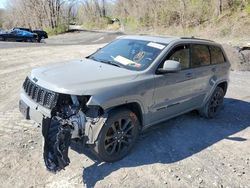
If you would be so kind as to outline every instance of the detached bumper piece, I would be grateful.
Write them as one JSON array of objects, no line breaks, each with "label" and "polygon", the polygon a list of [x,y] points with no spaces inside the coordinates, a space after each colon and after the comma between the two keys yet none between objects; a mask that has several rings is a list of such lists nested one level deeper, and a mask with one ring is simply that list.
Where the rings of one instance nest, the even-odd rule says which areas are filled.
[{"label": "detached bumper piece", "polygon": [[71,141],[71,129],[69,125],[61,123],[60,121],[53,119],[52,120],[47,122],[48,123],[43,123],[44,148],[44,152],[43,154],[46,167],[49,171],[55,173],[63,169],[70,164],[70,160],[68,156],[68,151]]}]

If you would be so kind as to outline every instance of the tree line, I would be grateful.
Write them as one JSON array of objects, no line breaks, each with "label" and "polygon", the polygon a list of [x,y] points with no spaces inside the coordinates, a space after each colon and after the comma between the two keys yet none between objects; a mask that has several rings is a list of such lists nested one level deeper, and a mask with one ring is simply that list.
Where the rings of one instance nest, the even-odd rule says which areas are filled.
[{"label": "tree line", "polygon": [[125,23],[130,24],[141,27],[149,27],[153,28],[162,27],[168,27],[174,25],[179,25],[183,27],[183,28],[196,26],[208,21],[212,21],[217,19],[223,14],[231,14],[236,11],[243,11],[248,8],[249,9],[250,0],[212,0],[208,1],[198,0],[137,0],[116,0],[116,14],[121,18],[123,18]]},{"label": "tree line", "polygon": [[112,23],[112,19],[115,18],[120,21],[118,26],[134,30],[142,28],[150,28],[154,29],[159,28],[166,28],[172,26],[177,26],[184,28],[194,27],[207,22],[213,22],[219,19],[225,15],[229,15],[235,12],[245,12],[250,15],[250,0],[212,0],[208,1],[198,0],[10,0],[6,8],[2,25],[6,28],[10,28],[16,26],[34,28],[45,28],[57,31],[59,32],[67,29],[69,24],[76,23],[84,26],[88,28],[103,28]]}]

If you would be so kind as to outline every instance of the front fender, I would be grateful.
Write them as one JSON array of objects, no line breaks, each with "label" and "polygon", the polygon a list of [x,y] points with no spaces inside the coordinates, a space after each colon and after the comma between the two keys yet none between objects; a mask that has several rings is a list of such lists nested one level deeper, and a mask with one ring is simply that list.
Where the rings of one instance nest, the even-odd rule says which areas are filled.
[{"label": "front fender", "polygon": [[[130,100],[127,98],[119,99],[111,101],[113,102],[104,103],[100,103],[100,100],[96,99],[95,97],[91,97],[91,98],[87,104],[88,107],[94,109],[98,109],[98,108],[93,108],[97,106],[100,108],[99,109],[102,109],[103,114],[97,117],[91,118],[86,114],[87,118],[87,122],[85,125],[85,135],[87,138],[86,144],[94,144],[98,137],[102,128],[106,122],[108,118],[110,110],[111,110],[120,106],[127,105],[125,104],[137,103],[140,107],[141,112],[141,116],[144,116],[145,111],[140,101],[138,100]],[[144,117],[141,117],[143,122],[144,118]]]},{"label": "front fender", "polygon": [[125,105],[131,103],[135,103],[139,104],[139,105],[141,109],[142,114],[146,113],[146,110],[144,106],[142,101],[145,99],[143,97],[139,97],[134,95],[135,96],[127,96],[115,97],[111,99],[101,97],[100,99],[98,96],[92,96],[89,100],[87,104],[87,106],[100,106],[103,110],[107,110],[118,106]]},{"label": "front fender", "polygon": [[89,144],[94,144],[98,137],[100,132],[108,117],[108,113],[104,113],[101,117],[98,117],[87,121],[87,123],[85,125],[85,135],[87,138],[86,143]]}]

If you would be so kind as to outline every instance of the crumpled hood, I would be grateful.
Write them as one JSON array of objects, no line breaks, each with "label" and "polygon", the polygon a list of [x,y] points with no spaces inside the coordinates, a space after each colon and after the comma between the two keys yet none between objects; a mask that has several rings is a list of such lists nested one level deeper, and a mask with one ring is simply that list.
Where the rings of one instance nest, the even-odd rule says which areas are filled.
[{"label": "crumpled hood", "polygon": [[38,85],[55,92],[68,94],[79,95],[93,95],[96,91],[105,87],[109,87],[132,81],[136,77],[138,72],[129,70],[111,65],[94,61],[89,59],[82,59],[84,60],[57,64],[32,70],[31,75],[32,81],[36,81]]}]

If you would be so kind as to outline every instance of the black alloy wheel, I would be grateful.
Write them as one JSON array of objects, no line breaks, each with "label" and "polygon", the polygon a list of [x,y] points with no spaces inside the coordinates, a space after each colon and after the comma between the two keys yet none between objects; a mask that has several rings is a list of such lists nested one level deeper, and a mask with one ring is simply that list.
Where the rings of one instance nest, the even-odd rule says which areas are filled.
[{"label": "black alloy wheel", "polygon": [[107,121],[104,125],[100,133],[98,138],[94,149],[100,159],[107,162],[113,162],[121,159],[127,155],[133,146],[135,142],[138,135],[139,131],[140,124],[136,115],[132,111],[125,109],[121,109],[123,110],[117,110],[110,114]]},{"label": "black alloy wheel", "polygon": [[212,95],[208,101],[202,109],[200,109],[200,114],[205,117],[208,118],[213,118],[217,115],[221,108],[223,104],[224,98],[225,93],[221,87],[216,87]]}]

